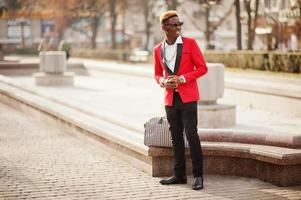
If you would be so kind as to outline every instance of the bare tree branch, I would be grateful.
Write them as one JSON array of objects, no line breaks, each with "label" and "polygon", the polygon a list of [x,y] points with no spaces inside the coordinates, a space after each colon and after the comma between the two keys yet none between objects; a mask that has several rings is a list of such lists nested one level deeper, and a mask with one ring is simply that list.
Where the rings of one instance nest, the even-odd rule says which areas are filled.
[{"label": "bare tree branch", "polygon": [[195,28],[200,31],[204,32],[204,30],[200,28],[195,19],[191,16],[190,16],[186,10],[186,9],[183,8],[182,5],[179,5],[179,7],[184,14],[186,16],[187,16],[190,21]]},{"label": "bare tree branch", "polygon": [[227,18],[231,15],[233,10],[233,6],[231,6],[227,12],[225,14],[215,26],[211,26],[213,27],[210,29],[210,32],[214,32]]}]

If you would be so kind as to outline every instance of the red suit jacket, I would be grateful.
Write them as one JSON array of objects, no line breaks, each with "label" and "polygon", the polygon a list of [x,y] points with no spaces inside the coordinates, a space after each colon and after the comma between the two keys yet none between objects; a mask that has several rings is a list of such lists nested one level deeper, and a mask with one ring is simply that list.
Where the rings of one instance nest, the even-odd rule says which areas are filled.
[{"label": "red suit jacket", "polygon": [[[163,53],[162,46],[163,42],[159,43],[154,50],[154,62],[155,60],[154,69],[155,73],[154,75],[157,82],[159,83],[159,79],[162,77],[166,78],[171,75],[184,75],[186,82],[182,84],[179,84],[178,89],[179,94],[183,102],[186,103],[200,100],[199,99],[199,92],[197,83],[197,79],[203,75],[208,71],[205,60],[195,40],[191,38],[182,37],[183,44],[178,44],[177,49],[177,55],[175,65],[175,69],[173,73],[163,61]],[[173,101],[173,89],[165,89],[165,105],[171,106]]]}]

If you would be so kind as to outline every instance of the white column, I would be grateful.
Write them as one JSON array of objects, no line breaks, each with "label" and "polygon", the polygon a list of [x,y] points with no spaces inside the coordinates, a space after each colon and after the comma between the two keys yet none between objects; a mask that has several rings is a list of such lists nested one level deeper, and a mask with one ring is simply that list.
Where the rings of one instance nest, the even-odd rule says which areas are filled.
[{"label": "white column", "polygon": [[223,97],[224,89],[224,65],[220,63],[209,63],[207,64],[208,68],[208,72],[204,76],[199,79],[198,80],[198,84],[200,96],[200,104],[215,104],[218,98],[222,98]]},{"label": "white column", "polygon": [[61,73],[66,71],[66,53],[63,51],[47,51],[43,52],[43,51],[39,53],[40,59],[40,63],[39,67],[41,72],[52,73]]},{"label": "white column", "polygon": [[218,104],[217,101],[218,98],[222,98],[224,93],[224,70],[225,68],[223,64],[219,63],[208,63],[208,72],[202,77],[198,80],[198,84],[200,96],[200,100],[198,103],[198,128],[218,128],[234,126],[236,122],[236,105],[230,105]]},{"label": "white column", "polygon": [[39,65],[40,72],[32,74],[34,75],[35,81],[36,84],[42,86],[73,86],[74,82],[74,73],[72,72],[66,72],[66,53],[63,51],[47,51],[43,52],[44,51],[40,52],[40,67]]}]

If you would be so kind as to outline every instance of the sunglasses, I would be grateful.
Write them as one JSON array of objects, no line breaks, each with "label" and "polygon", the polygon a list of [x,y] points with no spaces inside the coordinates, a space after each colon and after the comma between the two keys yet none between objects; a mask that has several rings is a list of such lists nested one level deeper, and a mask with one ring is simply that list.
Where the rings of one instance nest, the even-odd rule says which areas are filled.
[{"label": "sunglasses", "polygon": [[180,22],[176,23],[169,23],[165,24],[165,25],[173,27],[178,27],[178,26],[182,27],[184,23],[183,22]]}]

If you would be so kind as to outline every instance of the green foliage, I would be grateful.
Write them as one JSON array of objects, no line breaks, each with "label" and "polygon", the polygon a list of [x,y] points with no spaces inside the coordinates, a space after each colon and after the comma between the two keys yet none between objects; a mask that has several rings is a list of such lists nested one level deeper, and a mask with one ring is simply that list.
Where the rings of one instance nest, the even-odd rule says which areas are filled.
[{"label": "green foliage", "polygon": [[21,0],[7,0],[5,1],[8,9],[11,10],[17,10],[21,9],[22,5],[22,4]]},{"label": "green foliage", "polygon": [[274,71],[279,71],[295,73],[300,73],[301,69],[301,53],[293,53],[295,52],[289,53],[278,52],[274,52],[269,54],[269,61],[270,65],[269,66],[269,70]]},{"label": "green foliage", "polygon": [[90,58],[107,59],[114,60],[125,61],[127,58],[127,51],[121,50],[102,49],[97,49],[93,50],[89,49],[74,49],[70,51],[73,58],[74,57]]},{"label": "green foliage", "polygon": [[252,51],[235,51],[231,52],[211,51],[204,51],[204,56],[207,62],[214,62],[223,63],[226,67],[246,69],[251,69],[272,71],[283,72],[296,73],[300,73],[301,69],[301,52],[286,52]]},{"label": "green foliage", "polygon": [[14,52],[14,53],[24,55],[38,55],[38,53],[37,49],[31,48],[23,48],[21,49],[20,47],[18,50],[17,48]]}]

